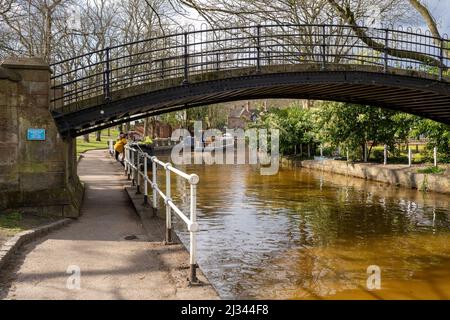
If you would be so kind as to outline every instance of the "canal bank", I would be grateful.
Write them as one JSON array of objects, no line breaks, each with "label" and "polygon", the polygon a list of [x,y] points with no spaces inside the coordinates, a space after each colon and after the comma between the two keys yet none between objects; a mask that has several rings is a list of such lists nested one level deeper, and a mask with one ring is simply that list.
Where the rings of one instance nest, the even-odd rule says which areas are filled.
[{"label": "canal bank", "polygon": [[396,186],[401,186],[422,191],[429,191],[447,194],[450,194],[450,180],[449,167],[444,174],[426,174],[416,172],[419,168],[415,166],[411,167],[404,165],[385,165],[373,163],[358,163],[336,160],[298,160],[287,158],[281,159],[282,165],[289,166],[294,166],[344,175],[369,180],[386,183]]},{"label": "canal bank", "polygon": [[[81,211],[82,216],[66,227],[28,244],[16,254],[9,265],[0,274],[0,299],[184,299],[218,299],[217,294],[210,285],[188,287],[187,253],[181,245],[165,246],[160,242],[164,234],[157,234],[153,237],[146,234],[145,229],[136,214],[124,189],[129,183],[120,164],[112,160],[105,150],[93,150],[86,153],[78,167],[80,178],[86,185],[86,192]],[[76,273],[79,269],[79,288],[72,286]]]}]

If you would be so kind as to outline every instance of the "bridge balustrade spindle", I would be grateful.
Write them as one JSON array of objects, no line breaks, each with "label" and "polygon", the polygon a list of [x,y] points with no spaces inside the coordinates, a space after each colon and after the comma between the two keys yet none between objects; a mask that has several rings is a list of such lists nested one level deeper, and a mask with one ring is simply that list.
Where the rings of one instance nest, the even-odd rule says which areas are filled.
[{"label": "bridge balustrade spindle", "polygon": [[111,100],[110,91],[110,72],[111,74],[110,67],[110,48],[108,47],[107,46],[106,51],[105,67],[104,76],[104,91],[105,101],[107,101],[107,102]]},{"label": "bridge balustrade spindle", "polygon": [[384,73],[387,73],[388,71],[388,57],[389,39],[389,30],[387,29],[385,29],[385,35],[384,52]]},{"label": "bridge balustrade spindle", "polygon": [[188,73],[189,63],[188,44],[188,34],[186,31],[184,34],[184,79],[182,83],[184,84],[188,84]]}]

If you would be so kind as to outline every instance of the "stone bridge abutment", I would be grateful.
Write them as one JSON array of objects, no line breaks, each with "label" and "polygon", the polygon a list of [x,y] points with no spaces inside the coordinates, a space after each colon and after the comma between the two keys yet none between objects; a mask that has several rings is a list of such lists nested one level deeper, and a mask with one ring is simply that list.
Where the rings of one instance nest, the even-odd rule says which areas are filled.
[{"label": "stone bridge abutment", "polygon": [[39,214],[70,217],[78,217],[83,193],[83,188],[77,175],[76,164],[76,143],[74,139],[63,139],[58,132],[53,118],[49,110],[51,92],[50,85],[50,78],[51,72],[48,64],[39,58],[7,58],[0,67],[0,210],[10,209],[35,212]]}]

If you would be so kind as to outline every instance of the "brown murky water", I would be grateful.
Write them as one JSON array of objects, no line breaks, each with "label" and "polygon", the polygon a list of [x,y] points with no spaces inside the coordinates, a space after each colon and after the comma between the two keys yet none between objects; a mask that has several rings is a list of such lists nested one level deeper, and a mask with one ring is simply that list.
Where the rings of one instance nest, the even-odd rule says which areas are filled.
[{"label": "brown murky water", "polygon": [[[200,177],[198,192],[198,218],[201,230],[198,238],[200,266],[223,298],[326,299],[450,299],[450,199],[448,195],[426,193],[338,175],[298,168],[284,168],[275,176],[260,176],[258,168],[247,165],[193,165],[183,168],[189,172],[196,172]],[[381,271],[381,290],[367,290],[367,267],[377,265]],[[178,204],[187,203],[189,190],[183,181],[173,178],[173,197]],[[180,222],[176,228],[183,241],[189,241],[185,228]]]}]

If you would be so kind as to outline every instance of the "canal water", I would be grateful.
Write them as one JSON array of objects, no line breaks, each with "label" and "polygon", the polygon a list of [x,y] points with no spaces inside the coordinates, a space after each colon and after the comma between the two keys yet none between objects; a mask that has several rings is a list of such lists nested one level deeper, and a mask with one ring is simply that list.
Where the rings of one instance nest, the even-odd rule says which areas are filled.
[{"label": "canal water", "polygon": [[[290,299],[435,299],[450,298],[450,196],[441,194],[425,193],[375,182],[300,168],[281,168],[277,175],[263,177],[256,166],[244,165],[189,165],[182,168],[188,172],[198,174],[200,178],[198,189],[198,220],[200,227],[198,246],[199,265],[222,298],[241,299],[245,298]],[[188,212],[189,187],[183,180],[173,177],[172,181],[174,201]],[[381,289],[369,290],[367,284],[369,276],[368,267],[370,272],[379,267]],[[179,221],[175,227],[182,241],[188,243],[189,239],[185,226]],[[372,275],[368,285],[377,284]]]}]

